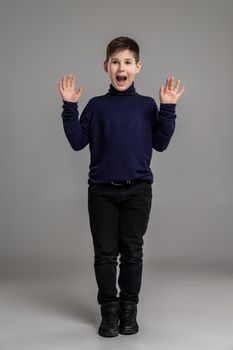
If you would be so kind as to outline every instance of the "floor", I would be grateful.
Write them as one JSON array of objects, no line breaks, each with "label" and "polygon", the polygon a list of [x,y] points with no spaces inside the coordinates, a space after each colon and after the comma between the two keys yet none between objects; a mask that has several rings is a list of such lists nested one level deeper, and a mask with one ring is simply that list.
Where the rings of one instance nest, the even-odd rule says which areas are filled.
[{"label": "floor", "polygon": [[113,338],[105,338],[98,335],[97,330],[101,319],[99,306],[96,300],[96,284],[92,266],[89,262],[78,265],[76,270],[47,273],[45,269],[42,273],[6,275],[0,279],[0,350],[50,350],[97,349],[106,350],[113,349],[142,350],[150,349],[165,350],[233,350],[233,273],[228,271],[218,271],[198,269],[184,269],[171,266],[156,266],[144,263],[142,285],[140,299],[138,306],[138,315],[139,333],[132,335],[119,335]]}]

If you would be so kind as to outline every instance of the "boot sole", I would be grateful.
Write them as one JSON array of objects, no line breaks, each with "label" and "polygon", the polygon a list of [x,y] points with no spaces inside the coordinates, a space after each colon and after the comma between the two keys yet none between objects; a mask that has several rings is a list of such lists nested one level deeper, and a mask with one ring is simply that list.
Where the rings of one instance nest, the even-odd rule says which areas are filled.
[{"label": "boot sole", "polygon": [[133,330],[129,331],[128,331],[121,329],[119,331],[120,334],[130,335],[131,334],[135,334],[140,330],[138,329]]},{"label": "boot sole", "polygon": [[120,332],[114,333],[108,333],[102,332],[98,332],[99,335],[105,337],[114,337],[118,335],[119,333]]}]

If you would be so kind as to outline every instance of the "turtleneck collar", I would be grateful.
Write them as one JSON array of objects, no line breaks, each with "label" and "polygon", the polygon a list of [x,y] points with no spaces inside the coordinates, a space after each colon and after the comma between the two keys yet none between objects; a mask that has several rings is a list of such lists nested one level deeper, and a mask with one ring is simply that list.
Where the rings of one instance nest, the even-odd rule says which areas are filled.
[{"label": "turtleneck collar", "polygon": [[134,82],[132,82],[132,83],[126,90],[122,91],[117,90],[111,83],[108,91],[109,96],[110,95],[116,95],[120,96],[129,95],[134,95],[136,94],[136,90],[134,84]]}]

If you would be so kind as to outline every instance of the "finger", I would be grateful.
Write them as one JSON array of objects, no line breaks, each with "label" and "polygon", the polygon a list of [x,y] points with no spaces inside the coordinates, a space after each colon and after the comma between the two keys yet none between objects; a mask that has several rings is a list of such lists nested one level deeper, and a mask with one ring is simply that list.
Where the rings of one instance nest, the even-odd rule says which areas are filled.
[{"label": "finger", "polygon": [[77,76],[73,75],[71,81],[71,86],[74,90],[75,87],[75,83],[76,77]]},{"label": "finger", "polygon": [[65,87],[65,76],[63,76],[62,81],[62,88],[64,91]]},{"label": "finger", "polygon": [[164,88],[163,84],[160,88],[160,92],[163,93],[164,93]]},{"label": "finger", "polygon": [[63,79],[63,84],[64,90],[67,89],[67,81],[68,77],[65,75]]},{"label": "finger", "polygon": [[172,89],[174,88],[173,84],[174,80],[174,77],[172,76],[170,76],[169,85],[169,89],[173,90]]},{"label": "finger", "polygon": [[169,78],[170,78],[169,76],[166,80],[165,87],[164,86],[164,91],[167,91],[169,86]]},{"label": "finger", "polygon": [[170,75],[166,80],[165,90],[166,89],[170,88],[169,87]]},{"label": "finger", "polygon": [[83,85],[81,85],[77,93],[78,97],[79,99],[82,94],[83,90]]},{"label": "finger", "polygon": [[185,89],[185,86],[183,86],[178,94],[178,97],[180,97],[183,93]]},{"label": "finger", "polygon": [[63,82],[61,79],[59,83],[59,88],[60,92],[63,92],[64,88],[63,90]]},{"label": "finger", "polygon": [[67,80],[67,88],[70,88],[71,86],[71,82],[72,76],[73,75],[69,74]]},{"label": "finger", "polygon": [[83,90],[83,85],[81,85],[79,89],[79,93],[80,91],[82,94]]},{"label": "finger", "polygon": [[180,82],[180,80],[177,80],[175,87],[175,89],[173,89],[177,92],[179,88]]}]

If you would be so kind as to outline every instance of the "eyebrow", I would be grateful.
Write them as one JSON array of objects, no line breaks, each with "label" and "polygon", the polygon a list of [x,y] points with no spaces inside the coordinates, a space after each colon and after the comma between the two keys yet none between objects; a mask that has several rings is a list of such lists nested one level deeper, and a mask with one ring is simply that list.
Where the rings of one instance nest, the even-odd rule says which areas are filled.
[{"label": "eyebrow", "polygon": [[[134,59],[130,58],[126,58],[125,60],[133,61],[132,60]],[[119,60],[116,58],[111,58],[111,60]]]}]

